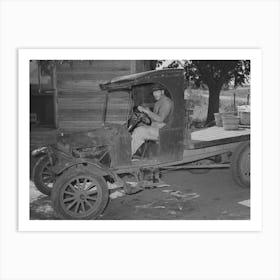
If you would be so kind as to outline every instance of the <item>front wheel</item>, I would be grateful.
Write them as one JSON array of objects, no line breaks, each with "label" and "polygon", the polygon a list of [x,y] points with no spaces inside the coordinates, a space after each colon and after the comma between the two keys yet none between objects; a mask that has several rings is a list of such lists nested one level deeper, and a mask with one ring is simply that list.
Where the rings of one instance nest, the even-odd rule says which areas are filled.
[{"label": "front wheel", "polygon": [[79,220],[90,219],[95,219],[102,213],[108,203],[109,193],[106,182],[103,177],[92,173],[89,168],[79,168],[73,167],[66,171],[58,178],[53,187],[52,196],[53,207],[57,214],[64,219],[75,219]]},{"label": "front wheel", "polygon": [[231,169],[232,173],[234,179],[238,185],[244,188],[249,188],[250,186],[250,145],[249,141],[244,143],[240,144],[233,153],[231,165]]}]

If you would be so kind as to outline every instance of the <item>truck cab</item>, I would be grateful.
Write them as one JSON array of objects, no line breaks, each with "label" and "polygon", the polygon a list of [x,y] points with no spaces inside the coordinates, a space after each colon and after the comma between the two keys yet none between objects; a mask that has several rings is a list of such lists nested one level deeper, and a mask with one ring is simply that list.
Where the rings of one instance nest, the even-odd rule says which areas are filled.
[{"label": "truck cab", "polygon": [[185,118],[184,85],[184,71],[181,69],[166,69],[164,70],[158,70],[139,73],[112,79],[112,80],[102,84],[100,84],[100,88],[105,91],[107,95],[104,108],[104,122],[106,125],[106,108],[110,93],[111,95],[118,91],[127,91],[131,98],[132,105],[131,108],[139,105],[146,106],[152,109],[154,102],[152,92],[156,89],[160,89],[164,91],[165,95],[171,99],[173,103],[173,109],[165,126],[160,129],[158,141],[147,141],[150,143],[145,143],[144,153],[158,162],[164,162],[181,160],[183,157],[186,122]]}]

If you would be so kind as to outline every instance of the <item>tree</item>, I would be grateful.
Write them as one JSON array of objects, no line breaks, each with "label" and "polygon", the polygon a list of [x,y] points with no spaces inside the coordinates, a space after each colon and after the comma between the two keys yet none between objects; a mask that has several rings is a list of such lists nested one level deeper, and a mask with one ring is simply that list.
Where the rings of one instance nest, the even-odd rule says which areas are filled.
[{"label": "tree", "polygon": [[135,62],[135,72],[141,72],[148,71],[156,69],[157,64],[157,60],[137,60],[133,61]]},{"label": "tree", "polygon": [[157,64],[157,60],[146,60],[145,62],[147,63],[149,68],[151,68],[148,70],[152,70],[156,69]]},{"label": "tree", "polygon": [[187,81],[191,81],[198,87],[202,85],[207,85],[209,92],[209,100],[207,117],[206,124],[214,120],[214,113],[219,112],[219,100],[220,94],[222,87],[229,84],[229,82],[234,82],[234,87],[241,85],[249,81],[250,75],[250,60],[193,60],[185,62],[184,66],[186,73],[186,77]]}]

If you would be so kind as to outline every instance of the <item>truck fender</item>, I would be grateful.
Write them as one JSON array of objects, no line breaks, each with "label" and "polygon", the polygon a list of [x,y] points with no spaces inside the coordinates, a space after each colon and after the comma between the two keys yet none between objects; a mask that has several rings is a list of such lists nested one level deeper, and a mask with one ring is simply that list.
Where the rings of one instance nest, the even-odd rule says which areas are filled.
[{"label": "truck fender", "polygon": [[45,146],[38,148],[33,150],[31,153],[32,156],[35,157],[41,156],[45,154],[47,154],[48,150],[49,149]]},{"label": "truck fender", "polygon": [[100,176],[112,175],[110,171],[103,167],[99,165],[95,162],[87,161],[80,161],[78,162],[67,162],[65,165],[61,166],[54,167],[53,170],[56,174],[60,174],[69,169],[72,168],[76,167],[77,168],[87,168],[94,173]]}]

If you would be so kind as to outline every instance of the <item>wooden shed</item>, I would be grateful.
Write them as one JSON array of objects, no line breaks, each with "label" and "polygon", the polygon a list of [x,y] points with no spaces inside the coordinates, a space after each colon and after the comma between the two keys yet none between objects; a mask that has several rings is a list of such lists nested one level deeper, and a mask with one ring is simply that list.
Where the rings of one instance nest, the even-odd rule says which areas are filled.
[{"label": "wooden shed", "polygon": [[[56,61],[55,66],[50,68],[50,72],[44,73],[37,60],[30,62],[30,115],[32,116],[31,131],[31,145],[36,146],[54,141],[54,136],[57,129],[67,131],[73,131],[89,129],[99,126],[102,118],[102,110],[105,98],[104,93],[99,89],[99,84],[115,77],[148,70],[152,68],[152,61],[120,60],[73,60],[71,61]],[[128,93],[114,94],[110,100],[107,114],[109,122],[121,123],[125,121],[130,106]]]}]

